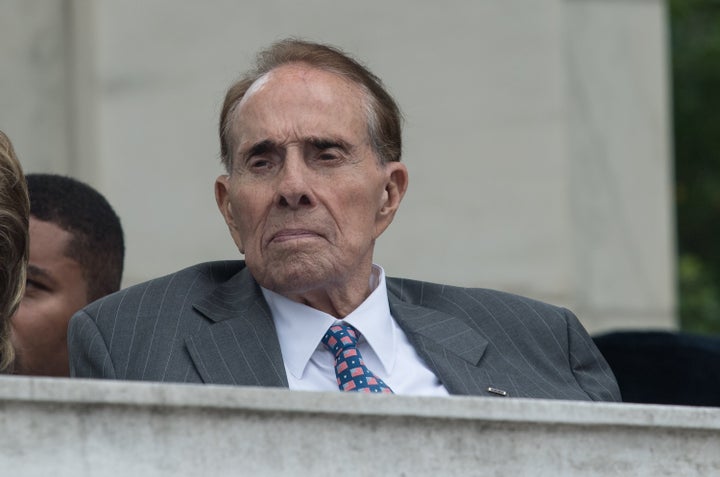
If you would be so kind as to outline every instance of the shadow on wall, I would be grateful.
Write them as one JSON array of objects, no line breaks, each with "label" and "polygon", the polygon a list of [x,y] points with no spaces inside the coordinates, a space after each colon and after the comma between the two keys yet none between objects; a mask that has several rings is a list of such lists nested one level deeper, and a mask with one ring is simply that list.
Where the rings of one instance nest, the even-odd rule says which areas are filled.
[{"label": "shadow on wall", "polygon": [[614,373],[618,382],[624,402],[704,406],[720,406],[720,338],[683,333],[656,331],[625,331],[610,333],[593,337],[594,341],[608,362]]}]

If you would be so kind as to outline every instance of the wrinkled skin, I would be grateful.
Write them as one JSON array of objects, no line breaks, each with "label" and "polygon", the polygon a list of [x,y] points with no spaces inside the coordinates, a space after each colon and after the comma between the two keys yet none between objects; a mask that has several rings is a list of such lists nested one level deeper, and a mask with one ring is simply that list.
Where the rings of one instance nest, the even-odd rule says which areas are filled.
[{"label": "wrinkled skin", "polygon": [[294,64],[276,68],[254,83],[234,112],[230,131],[232,163],[230,174],[218,177],[215,189],[218,206],[240,251],[245,254],[247,266],[260,285],[337,317],[343,317],[357,307],[370,293],[369,282],[375,241],[390,224],[406,190],[408,179],[406,167],[397,161],[382,165],[370,145],[363,93],[359,87],[339,76],[303,65]]}]

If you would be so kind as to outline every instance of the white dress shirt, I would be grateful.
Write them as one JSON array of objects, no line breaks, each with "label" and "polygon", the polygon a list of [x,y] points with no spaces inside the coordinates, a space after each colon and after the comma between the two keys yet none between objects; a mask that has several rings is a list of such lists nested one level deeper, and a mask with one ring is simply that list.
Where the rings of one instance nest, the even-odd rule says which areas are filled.
[{"label": "white dress shirt", "polygon": [[339,391],[334,370],[334,357],[320,341],[331,325],[343,321],[355,327],[362,335],[357,346],[367,367],[380,378],[397,394],[430,395],[448,395],[447,390],[419,356],[390,313],[384,271],[381,267],[374,265],[370,283],[372,293],[352,312],[342,320],[263,288],[262,292],[270,308],[277,332],[290,389],[297,390]]}]

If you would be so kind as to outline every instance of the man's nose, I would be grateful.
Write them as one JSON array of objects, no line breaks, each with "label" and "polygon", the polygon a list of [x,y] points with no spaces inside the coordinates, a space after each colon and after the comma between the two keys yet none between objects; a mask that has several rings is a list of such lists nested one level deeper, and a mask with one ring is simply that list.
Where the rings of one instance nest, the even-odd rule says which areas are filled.
[{"label": "man's nose", "polygon": [[297,208],[314,205],[314,201],[309,182],[309,170],[301,154],[289,152],[284,162],[279,178],[279,182],[277,186],[277,204],[283,207]]}]

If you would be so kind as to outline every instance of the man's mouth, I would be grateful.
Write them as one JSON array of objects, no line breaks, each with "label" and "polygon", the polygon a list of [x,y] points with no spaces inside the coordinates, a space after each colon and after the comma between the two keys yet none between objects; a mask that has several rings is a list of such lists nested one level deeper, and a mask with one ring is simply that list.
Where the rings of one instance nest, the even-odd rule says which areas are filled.
[{"label": "man's mouth", "polygon": [[314,238],[319,238],[322,236],[318,233],[310,230],[304,229],[286,229],[278,232],[273,235],[270,241],[272,243],[280,243],[293,240],[309,239]]}]

